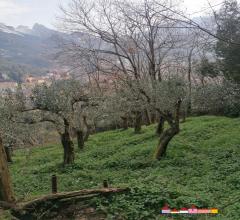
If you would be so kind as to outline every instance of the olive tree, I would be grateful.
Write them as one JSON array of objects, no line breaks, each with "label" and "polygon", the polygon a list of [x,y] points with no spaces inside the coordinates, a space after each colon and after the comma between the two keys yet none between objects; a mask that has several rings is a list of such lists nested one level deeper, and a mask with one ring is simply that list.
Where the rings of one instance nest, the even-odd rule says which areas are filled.
[{"label": "olive tree", "polygon": [[17,101],[21,94],[18,89],[16,98],[11,90],[6,90],[1,93],[0,100],[0,200],[8,202],[14,202],[14,197],[12,184],[8,167],[8,162],[12,162],[11,156],[11,152],[9,151],[9,147],[15,147],[27,144],[35,134],[33,129],[26,125],[19,123],[15,120],[18,113],[17,111],[19,107],[20,102]]},{"label": "olive tree", "polygon": [[0,121],[1,119],[0,128],[0,201],[11,202],[15,201],[14,200],[13,188],[12,186],[11,179],[9,171],[8,166],[7,156],[3,145],[2,136],[4,132],[6,134],[7,131],[9,126],[11,127],[11,125],[9,121],[10,115],[8,110],[5,106],[6,103],[3,100],[3,98],[1,98],[0,105]]},{"label": "olive tree", "polygon": [[117,88],[116,86],[114,90],[112,90],[111,94],[105,96],[104,99],[104,107],[102,110],[106,116],[104,117],[109,121],[113,121],[117,122],[118,125],[124,129],[126,129],[129,127],[134,127],[134,132],[138,134],[141,130],[142,120],[142,114],[145,110],[145,106],[140,99],[139,95],[133,96],[134,95],[129,95],[129,88],[127,88],[123,82],[118,82],[118,86]]},{"label": "olive tree", "polygon": [[229,116],[236,117],[240,115],[240,90],[238,84],[230,81],[224,80],[223,82],[213,83],[209,83],[202,85],[198,85],[194,87],[193,94],[193,111],[198,114],[205,114],[224,115]]},{"label": "olive tree", "polygon": [[[158,149],[155,155],[156,159],[160,159],[165,154],[168,143],[179,131],[179,114],[184,95],[174,93],[175,88],[179,93],[176,81],[168,80],[176,75],[182,74],[182,67],[176,52],[182,43],[180,35],[177,28],[178,21],[172,19],[175,15],[175,11],[165,9],[174,7],[171,2],[165,1],[144,0],[137,3],[129,1],[86,1],[72,0],[68,8],[62,9],[63,13],[63,28],[67,31],[74,33],[79,32],[84,32],[98,39],[101,43],[99,47],[94,46],[88,47],[88,44],[81,45],[76,43],[72,44],[71,51],[72,56],[82,58],[85,53],[89,57],[93,57],[98,59],[90,59],[96,69],[106,74],[113,74],[118,76],[117,79],[123,82],[125,89],[128,93],[128,100],[136,100],[132,103],[136,108],[136,122],[143,108],[150,108],[151,112],[157,112],[162,121],[167,121],[170,127],[161,134]],[[173,98],[167,98],[166,94],[170,95],[174,95]]]},{"label": "olive tree", "polygon": [[19,106],[18,111],[22,113],[21,118],[23,119],[22,122],[28,124],[35,124],[41,122],[49,122],[54,124],[60,136],[61,141],[64,151],[64,164],[69,164],[74,162],[74,147],[72,139],[72,134],[74,130],[79,134],[84,135],[80,132],[82,132],[84,124],[84,120],[79,120],[82,116],[80,109],[81,109],[81,105],[85,105],[89,100],[87,96],[87,91],[84,86],[80,81],[70,80],[64,80],[52,81],[49,85],[45,84],[36,85],[33,89],[31,93],[30,97],[26,97],[21,106]]}]

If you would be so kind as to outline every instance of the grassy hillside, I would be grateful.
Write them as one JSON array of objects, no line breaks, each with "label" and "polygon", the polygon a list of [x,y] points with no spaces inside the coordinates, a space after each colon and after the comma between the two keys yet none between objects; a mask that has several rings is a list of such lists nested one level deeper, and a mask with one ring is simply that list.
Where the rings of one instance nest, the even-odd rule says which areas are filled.
[{"label": "grassy hillside", "polygon": [[[189,118],[186,123],[181,124],[181,133],[172,140],[167,152],[167,157],[159,161],[153,161],[153,153],[158,141],[154,131],[155,125],[144,127],[141,135],[134,134],[132,129],[125,131],[118,130],[101,133],[91,136],[84,151],[77,152],[75,165],[64,168],[61,166],[62,158],[62,146],[49,146],[28,150],[20,150],[15,153],[14,162],[11,166],[11,170],[15,189],[18,198],[26,200],[39,195],[50,193],[50,174],[57,174],[59,181],[59,191],[66,191],[99,187],[104,179],[108,179],[111,186],[127,186],[132,188],[131,193],[96,202],[100,208],[110,207],[107,212],[117,214],[131,220],[148,219],[167,219],[159,216],[161,208],[166,201],[172,207],[182,207],[194,204],[200,207],[216,207],[220,209],[220,214],[213,219],[240,220],[240,119],[233,119],[222,117],[205,116],[203,117]],[[212,219],[204,216],[190,219]]]}]

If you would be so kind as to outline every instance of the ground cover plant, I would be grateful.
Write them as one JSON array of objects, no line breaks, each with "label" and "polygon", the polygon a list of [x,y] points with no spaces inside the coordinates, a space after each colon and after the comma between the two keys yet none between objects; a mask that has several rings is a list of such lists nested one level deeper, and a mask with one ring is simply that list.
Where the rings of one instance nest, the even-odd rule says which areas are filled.
[{"label": "ground cover plant", "polygon": [[123,130],[113,130],[92,135],[89,139],[84,150],[76,153],[75,163],[66,167],[62,167],[61,160],[62,153],[60,146],[52,145],[24,150],[15,151],[14,162],[10,167],[16,196],[20,200],[27,200],[50,192],[50,182],[51,174],[57,174],[59,181],[59,191],[67,191],[101,187],[103,179],[108,179],[110,186],[125,187],[130,187],[132,192],[121,195],[95,201],[98,208],[108,211],[109,219],[114,219],[118,216],[123,219],[167,219],[160,216],[161,207],[166,203],[173,207],[179,208],[193,204],[200,207],[218,207],[221,213],[214,217],[200,216],[194,219],[204,219],[235,220],[240,218],[240,193],[240,164],[239,160],[240,152],[240,120],[231,118],[211,116],[189,117],[186,122],[181,124],[181,133],[174,138],[169,147],[167,156],[160,161],[153,160],[153,151],[159,139],[153,134],[156,125],[144,126],[141,134],[134,134],[133,129]]}]

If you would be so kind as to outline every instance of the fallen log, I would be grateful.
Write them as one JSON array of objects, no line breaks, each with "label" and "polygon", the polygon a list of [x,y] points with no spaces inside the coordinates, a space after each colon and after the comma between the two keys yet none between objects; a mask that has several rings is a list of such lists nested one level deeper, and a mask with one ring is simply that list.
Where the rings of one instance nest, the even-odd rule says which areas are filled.
[{"label": "fallen log", "polygon": [[104,188],[100,189],[89,189],[77,191],[69,192],[58,193],[44,196],[25,203],[19,204],[13,207],[9,207],[11,211],[14,216],[20,219],[34,219],[37,214],[42,214],[49,212],[53,212],[57,213],[59,209],[60,210],[66,209],[70,206],[74,204],[79,208],[88,206],[92,206],[87,202],[96,197],[106,196],[117,193],[123,193],[129,191],[129,188]]},{"label": "fallen log", "polygon": [[98,189],[84,190],[69,192],[62,193],[58,193],[41,197],[37,199],[31,201],[24,204],[23,203],[22,209],[28,209],[34,207],[39,204],[41,203],[54,201],[55,200],[69,199],[78,198],[76,197],[82,198],[81,196],[94,194],[93,195],[95,196],[100,195],[106,195],[110,194],[115,193],[125,192],[129,190],[128,188],[105,188],[101,189]]}]

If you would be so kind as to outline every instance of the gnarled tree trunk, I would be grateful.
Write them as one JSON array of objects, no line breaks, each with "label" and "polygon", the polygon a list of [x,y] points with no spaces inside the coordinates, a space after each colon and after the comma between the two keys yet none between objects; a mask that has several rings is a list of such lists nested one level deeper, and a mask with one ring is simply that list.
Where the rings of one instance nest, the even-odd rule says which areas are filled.
[{"label": "gnarled tree trunk", "polygon": [[65,118],[64,121],[65,130],[63,134],[61,134],[61,140],[64,150],[64,165],[69,164],[75,163],[74,162],[75,155],[74,152],[74,145],[71,138],[70,131],[70,126],[67,120]]},{"label": "gnarled tree trunk", "polygon": [[72,164],[74,161],[74,148],[73,143],[71,139],[69,134],[65,134],[65,133],[61,135],[61,140],[64,150],[64,165],[68,164]]},{"label": "gnarled tree trunk", "polygon": [[135,117],[134,130],[136,134],[141,132],[142,119],[142,115],[141,112],[136,112]]},{"label": "gnarled tree trunk", "polygon": [[175,125],[166,130],[161,134],[158,146],[155,154],[155,158],[158,160],[159,160],[166,155],[166,153],[167,147],[169,143],[174,136],[179,133],[179,129],[177,125]]},{"label": "gnarled tree trunk", "polygon": [[180,129],[179,130],[179,125],[180,109],[182,101],[183,100],[179,99],[176,104],[175,113],[175,115],[169,114],[165,115],[161,115],[162,117],[165,116],[165,119],[171,127],[164,131],[163,131],[160,137],[159,143],[155,153],[155,157],[158,161],[159,160],[166,155],[166,151],[169,143],[175,135],[179,133]]},{"label": "gnarled tree trunk", "polygon": [[81,130],[77,130],[76,135],[77,133],[77,136],[78,148],[82,150],[84,147],[84,132]]},{"label": "gnarled tree trunk", "polygon": [[86,127],[86,132],[84,136],[84,141],[85,143],[88,139],[90,135],[91,126],[87,123],[87,118],[85,115],[83,118],[83,122]]},{"label": "gnarled tree trunk", "polygon": [[157,124],[156,134],[159,136],[161,135],[164,129],[164,126],[165,120],[161,115],[159,118],[158,126]]},{"label": "gnarled tree trunk", "polygon": [[10,203],[14,201],[14,197],[12,185],[9,171],[7,161],[7,157],[2,143],[2,139],[0,137],[0,201],[10,202],[8,203]]}]

